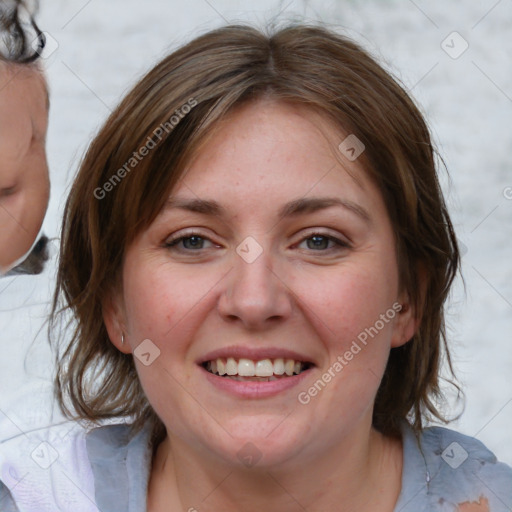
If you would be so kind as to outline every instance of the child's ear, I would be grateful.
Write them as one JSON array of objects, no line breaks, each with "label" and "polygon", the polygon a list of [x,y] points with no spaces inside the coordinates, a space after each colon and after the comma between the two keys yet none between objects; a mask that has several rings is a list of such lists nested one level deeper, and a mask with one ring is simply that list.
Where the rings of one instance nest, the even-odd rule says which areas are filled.
[{"label": "child's ear", "polygon": [[422,267],[418,269],[418,283],[420,295],[418,302],[411,299],[409,291],[404,289],[400,295],[398,302],[401,306],[395,318],[395,324],[391,344],[392,348],[401,346],[411,340],[418,330],[422,319],[426,292],[426,273]]},{"label": "child's ear", "polygon": [[110,292],[102,303],[102,313],[104,322],[111,342],[117,349],[124,353],[131,353],[131,348],[125,339],[127,335],[124,308],[120,294],[116,292]]}]

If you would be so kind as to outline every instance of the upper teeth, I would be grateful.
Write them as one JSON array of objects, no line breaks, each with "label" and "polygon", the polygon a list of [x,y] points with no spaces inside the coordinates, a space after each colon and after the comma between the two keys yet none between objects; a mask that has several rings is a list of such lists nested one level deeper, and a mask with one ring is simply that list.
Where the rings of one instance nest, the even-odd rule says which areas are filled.
[{"label": "upper teeth", "polygon": [[290,359],[277,358],[273,360],[266,359],[255,361],[248,359],[242,358],[238,360],[232,357],[226,358],[218,358],[207,363],[207,369],[213,373],[217,373],[222,376],[223,375],[233,376],[237,375],[242,376],[246,376],[269,377],[275,375],[285,375],[290,376],[294,374],[299,374],[303,369],[304,363]]}]

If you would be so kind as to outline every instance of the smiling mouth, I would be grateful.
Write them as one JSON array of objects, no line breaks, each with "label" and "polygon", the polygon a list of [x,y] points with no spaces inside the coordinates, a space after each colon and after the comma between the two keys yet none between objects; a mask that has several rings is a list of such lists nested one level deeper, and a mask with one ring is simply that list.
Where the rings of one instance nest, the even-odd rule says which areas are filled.
[{"label": "smiling mouth", "polygon": [[215,375],[239,381],[269,382],[298,375],[312,367],[312,363],[281,358],[271,359],[266,359],[255,361],[244,358],[237,359],[232,357],[226,358],[219,358],[202,363],[202,367],[207,371]]}]

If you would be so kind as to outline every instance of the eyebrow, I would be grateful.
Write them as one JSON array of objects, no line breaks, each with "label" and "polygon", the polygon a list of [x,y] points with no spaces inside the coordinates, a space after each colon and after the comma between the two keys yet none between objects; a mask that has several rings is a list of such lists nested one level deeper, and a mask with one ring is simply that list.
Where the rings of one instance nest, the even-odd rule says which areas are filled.
[{"label": "eyebrow", "polygon": [[[284,218],[298,216],[308,213],[312,213],[335,206],[339,206],[355,214],[367,223],[371,223],[371,218],[368,212],[361,206],[351,201],[334,197],[313,197],[309,198],[300,198],[287,203],[278,211],[278,220],[283,220]],[[172,209],[176,208],[196,213],[217,217],[226,217],[226,210],[217,202],[212,200],[196,199],[170,198],[163,209]]]}]

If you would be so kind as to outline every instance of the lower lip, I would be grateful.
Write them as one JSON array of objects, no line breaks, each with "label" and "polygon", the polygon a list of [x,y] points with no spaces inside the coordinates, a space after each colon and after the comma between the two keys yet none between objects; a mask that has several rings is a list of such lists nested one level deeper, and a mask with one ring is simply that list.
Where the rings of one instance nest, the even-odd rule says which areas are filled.
[{"label": "lower lip", "polygon": [[199,367],[210,383],[219,389],[238,397],[254,399],[255,398],[264,398],[273,396],[290,389],[296,386],[306,379],[312,370],[308,369],[299,374],[283,378],[273,381],[264,382],[258,381],[238,381],[228,378],[219,376],[211,373],[202,367]]}]

